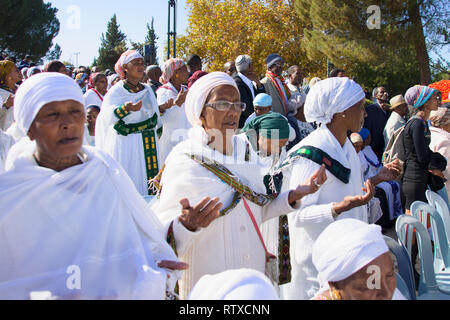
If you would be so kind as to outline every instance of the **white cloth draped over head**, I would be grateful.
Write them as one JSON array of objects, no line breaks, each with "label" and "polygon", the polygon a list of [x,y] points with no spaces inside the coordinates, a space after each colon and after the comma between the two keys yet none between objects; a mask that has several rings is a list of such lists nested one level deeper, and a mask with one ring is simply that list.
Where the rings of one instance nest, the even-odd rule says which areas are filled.
[{"label": "white cloth draped over head", "polygon": [[366,223],[355,219],[343,219],[330,224],[321,234],[314,244],[312,257],[313,262],[319,273],[319,279],[323,282],[334,282],[343,280],[354,274],[375,259],[385,253],[389,251],[382,234],[380,226]]},{"label": "white cloth draped over head", "polygon": [[125,72],[123,68],[124,66],[125,65],[132,61],[136,59],[144,59],[144,57],[136,50],[127,50],[129,51],[124,52],[116,63],[115,68],[116,73],[120,76],[121,79],[125,79]]},{"label": "white cloth draped over head", "polygon": [[235,269],[212,275],[206,275],[201,278],[194,287],[189,296],[189,300],[280,300],[273,286],[268,278],[262,273],[256,270],[250,269]]},{"label": "white cloth draped over head", "polygon": [[327,124],[331,122],[334,114],[343,112],[365,98],[364,90],[355,82],[347,78],[336,78],[336,77],[319,81],[311,88],[307,96],[304,109],[305,117],[307,122],[315,122],[318,124]]},{"label": "white cloth draped over head", "polygon": [[236,83],[232,77],[222,72],[212,72],[196,81],[189,91],[186,98],[185,107],[187,119],[193,127],[188,133],[189,137],[202,140],[203,142],[207,141],[200,117],[207,99],[212,90],[217,87],[223,85],[229,85],[234,87],[238,90]]},{"label": "white cloth draped over head", "polygon": [[[35,143],[24,146],[14,161],[9,172],[3,173],[0,182],[0,299],[28,299],[31,291],[49,291],[60,299],[164,299],[166,287],[172,291],[180,274],[157,267],[157,260],[178,260],[165,239],[161,224],[136,190],[132,182],[119,164],[103,152],[91,147],[82,147],[86,155],[83,163],[59,172],[38,166],[33,158]],[[167,283],[167,273],[171,275]]]},{"label": "white cloth draped over head", "polygon": [[16,94],[14,102],[14,116],[18,126],[24,133],[28,132],[35,118],[43,106],[49,103],[59,101],[74,100],[84,105],[85,101],[81,89],[73,79],[63,74],[50,72],[37,74],[31,77],[20,86]]}]

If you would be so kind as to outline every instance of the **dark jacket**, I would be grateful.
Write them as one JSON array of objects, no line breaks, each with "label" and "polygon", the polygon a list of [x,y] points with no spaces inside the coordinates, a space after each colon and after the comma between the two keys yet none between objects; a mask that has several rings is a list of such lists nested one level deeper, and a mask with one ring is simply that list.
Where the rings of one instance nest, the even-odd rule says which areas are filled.
[{"label": "dark jacket", "polygon": [[364,122],[364,128],[366,128],[370,131],[371,137],[371,146],[380,161],[381,161],[385,148],[385,144],[383,132],[391,113],[389,112],[384,112],[378,104],[373,104],[366,107],[367,116]]},{"label": "dark jacket", "polygon": [[[252,93],[250,89],[244,82],[238,74],[236,73],[233,77],[236,83],[240,93],[241,98],[241,102],[245,103],[247,107],[246,106],[246,111],[242,112],[239,124],[239,128],[243,128],[246,120],[254,111],[253,101],[254,99],[252,95]],[[261,93],[265,93],[264,87],[263,87],[259,89],[254,86],[254,90],[255,96]]]}]

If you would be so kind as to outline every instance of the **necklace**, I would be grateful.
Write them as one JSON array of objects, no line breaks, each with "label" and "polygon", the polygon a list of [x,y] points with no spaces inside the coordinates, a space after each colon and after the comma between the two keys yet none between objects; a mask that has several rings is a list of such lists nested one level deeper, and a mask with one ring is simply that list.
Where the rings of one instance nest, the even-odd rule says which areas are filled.
[{"label": "necklace", "polygon": [[136,93],[140,91],[141,91],[141,84],[139,81],[137,85],[135,85],[128,81],[128,79],[124,79],[125,83],[128,87],[131,92]]},{"label": "necklace", "polygon": [[336,290],[331,288],[330,287],[329,292],[331,300],[342,300],[341,294]]}]

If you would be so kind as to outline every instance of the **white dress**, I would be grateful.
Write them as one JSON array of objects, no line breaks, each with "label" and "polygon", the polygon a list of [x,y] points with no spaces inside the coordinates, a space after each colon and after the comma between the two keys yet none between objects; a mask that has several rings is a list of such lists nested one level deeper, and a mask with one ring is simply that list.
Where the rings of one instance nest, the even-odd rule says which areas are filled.
[{"label": "white dress", "polygon": [[[312,298],[318,293],[320,288],[317,271],[312,262],[312,248],[315,241],[323,230],[334,221],[331,210],[333,204],[341,201],[347,196],[362,195],[363,182],[360,161],[352,144],[348,138],[343,148],[326,126],[321,126],[298,144],[290,150],[288,157],[303,146],[311,146],[321,149],[351,171],[348,183],[344,183],[327,170],[327,180],[316,193],[303,197],[300,209],[288,214],[291,248],[292,282],[281,287],[282,298],[292,300],[308,300]],[[282,170],[284,177],[283,190],[295,187],[314,174],[321,166],[308,159],[300,157],[292,159]],[[368,220],[367,206],[362,206],[343,213],[337,219],[352,218],[367,222]]]},{"label": "white dress", "polygon": [[[178,144],[178,143],[187,139],[187,133],[191,126],[186,116],[185,109],[185,103],[180,107],[176,105],[165,111],[161,116],[161,120],[163,125],[163,132],[160,139],[160,146],[161,162],[164,163],[172,148]],[[179,93],[171,83],[167,83],[158,89],[156,93],[158,105],[165,104],[169,99],[173,99],[175,101]]]},{"label": "white dress", "polygon": [[[153,91],[149,86],[144,84],[145,89],[137,93],[132,93],[125,89],[122,80],[109,90],[104,99],[101,110],[96,121],[96,128],[95,141],[96,147],[108,153],[117,161],[121,164],[134,183],[139,193],[145,195],[149,195],[148,184],[148,180],[156,175],[161,167],[159,147],[159,141],[157,131],[162,125],[159,115],[159,108]],[[123,125],[135,125],[144,121],[155,120],[156,125],[153,129],[143,132],[131,133],[125,136],[119,133],[115,127],[119,122],[119,118],[116,114],[118,109],[127,102],[137,103],[139,101],[143,101],[141,110],[137,112],[131,112],[121,119]],[[148,156],[145,147],[149,150]]]},{"label": "white dress", "polygon": [[10,95],[14,96],[15,95],[8,91],[1,88],[0,89],[0,130],[6,131],[11,125],[14,121],[14,106],[11,107],[7,109],[3,107],[3,105],[7,100]]},{"label": "white dress", "polygon": [[[178,257],[189,264],[190,268],[184,272],[180,285],[180,295],[182,299],[188,296],[189,292],[200,278],[207,274],[214,274],[232,269],[249,268],[265,272],[265,252],[242,200],[237,203],[234,201],[235,190],[223,182],[215,175],[195,161],[190,158],[190,154],[202,155],[209,159],[214,160],[228,168],[242,183],[250,187],[253,191],[266,194],[266,190],[260,170],[260,166],[256,163],[245,161],[247,145],[243,140],[233,136],[233,156],[227,156],[213,150],[200,142],[200,139],[192,138],[177,145],[166,160],[166,166],[161,179],[161,191],[159,199],[155,204],[153,209],[168,230],[173,221],[173,231]],[[234,204],[229,213],[216,219],[207,227],[192,232],[187,229],[179,222],[180,208],[179,200],[187,197],[192,207],[205,197],[219,197],[224,209]],[[288,197],[289,191],[281,194],[273,201],[263,207],[246,200],[258,224],[294,210],[288,203]]]},{"label": "white dress", "polygon": [[8,154],[8,152],[15,142],[13,138],[1,130],[0,131],[0,173],[3,173],[5,170],[6,159]]},{"label": "white dress", "polygon": [[102,106],[102,104],[104,97],[99,93],[93,89],[89,89],[84,95],[85,101],[85,107],[87,107],[91,105],[94,105],[100,107]]},{"label": "white dress", "polygon": [[37,165],[33,157],[36,144],[30,143],[15,154],[6,173],[0,175],[0,259],[0,299],[29,299],[32,291],[47,291],[61,299],[164,299],[166,287],[173,291],[178,274],[158,267],[157,260],[177,260],[172,250],[165,241],[162,226],[152,212],[146,211],[146,203],[120,165],[105,153],[89,147],[83,147],[82,164],[57,172]]}]

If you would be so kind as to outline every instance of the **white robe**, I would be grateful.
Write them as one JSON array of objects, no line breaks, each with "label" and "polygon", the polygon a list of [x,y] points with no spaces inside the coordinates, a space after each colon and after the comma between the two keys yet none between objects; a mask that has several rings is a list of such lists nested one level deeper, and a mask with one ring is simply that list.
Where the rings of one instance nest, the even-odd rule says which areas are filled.
[{"label": "white robe", "polygon": [[87,145],[90,146],[95,147],[95,136],[91,136],[89,132],[88,126],[89,125],[85,124],[85,127],[83,139],[83,145]]},{"label": "white robe", "polygon": [[[193,232],[189,231],[179,222],[180,208],[179,200],[186,197],[192,206],[207,196],[212,198],[219,197],[225,208],[229,206],[235,193],[234,189],[229,186],[208,170],[185,154],[202,154],[208,159],[217,161],[226,167],[246,185],[256,192],[266,194],[266,190],[258,164],[245,162],[246,144],[243,140],[233,136],[233,156],[226,156],[213,150],[207,146],[201,144],[200,139],[189,139],[177,145],[166,160],[166,166],[161,180],[162,188],[159,200],[153,208],[165,226],[167,230],[172,222],[177,252],[180,259],[188,263],[190,267],[183,275],[180,285],[180,293],[181,299],[187,297],[191,289],[201,277],[207,274],[216,274],[230,269],[249,268],[265,272],[265,253],[256,231],[242,201],[228,214],[215,220],[206,228],[201,228]],[[279,195],[277,199],[262,207],[247,201],[258,224],[294,210],[288,203],[288,192]]]},{"label": "white robe", "polygon": [[15,95],[6,90],[0,88],[0,104],[1,102],[0,109],[0,130],[6,131],[11,125],[14,121],[14,106],[11,107],[7,109],[3,107],[3,104],[5,104],[7,100],[10,95],[14,96]]},{"label": "white robe", "polygon": [[139,100],[143,101],[141,110],[137,112],[131,112],[122,120],[127,124],[133,124],[142,122],[150,118],[156,113],[158,116],[158,124],[155,130],[155,136],[157,152],[158,167],[161,168],[159,145],[159,140],[156,132],[161,126],[161,120],[159,116],[159,108],[153,91],[149,86],[144,84],[145,89],[138,93],[131,93],[123,87],[123,82],[119,82],[109,90],[104,99],[101,110],[96,121],[96,130],[95,141],[96,147],[108,153],[117,161],[121,164],[134,183],[139,193],[143,195],[148,195],[148,182],[142,133],[132,134],[125,136],[119,135],[113,127],[119,119],[113,114],[115,109],[128,102],[136,104]]},{"label": "white robe", "polygon": [[[317,271],[312,262],[312,248],[315,241],[323,230],[334,221],[331,211],[332,204],[342,201],[347,196],[362,195],[363,191],[361,167],[360,161],[352,144],[348,138],[343,148],[326,126],[321,126],[293,148],[291,152],[298,150],[302,146],[313,146],[319,148],[327,153],[347,168],[351,169],[350,180],[348,184],[343,183],[327,170],[327,180],[316,193],[303,197],[300,209],[289,214],[290,250],[292,270],[292,282],[282,286],[282,298],[292,300],[307,300],[312,298],[318,293],[320,288]],[[305,158],[300,158],[289,165],[282,171],[284,175],[283,189],[295,187],[311,176],[321,167],[317,163]],[[352,218],[368,222],[367,206],[361,206],[341,214],[337,219]]]},{"label": "white robe", "polygon": [[85,101],[85,107],[87,107],[90,105],[95,105],[99,107],[103,106],[102,105],[102,98],[104,98],[100,93],[101,99],[99,96],[93,89],[89,89],[84,95]]},{"label": "white robe", "polygon": [[[88,157],[82,164],[57,172],[37,165],[33,156],[36,144],[31,143],[14,155],[10,170],[0,176],[0,299],[29,299],[31,292],[50,291],[52,295],[62,299],[165,299],[166,285],[171,291],[179,274],[157,267],[157,260],[176,260],[174,253],[165,241],[161,224],[152,212],[146,211],[146,203],[136,190],[121,166],[108,155],[93,148],[82,147]],[[171,275],[168,283],[167,275]]]},{"label": "white robe", "polygon": [[[390,183],[397,184],[396,190],[397,190],[394,194],[393,186],[387,182],[382,182],[376,186],[384,190],[387,200],[388,204],[389,214],[390,220],[393,220],[401,214],[402,214],[400,190],[400,186],[398,182],[394,181]],[[378,174],[382,167],[378,159],[371,146],[366,146],[360,153],[365,159],[368,166],[369,170],[365,178],[366,180],[375,176]]]},{"label": "white robe", "polygon": [[13,138],[1,130],[0,131],[0,173],[3,173],[5,170],[6,159],[8,154],[8,152],[15,142]]},{"label": "white robe", "polygon": [[[185,111],[185,103],[180,107],[176,105],[165,111],[161,116],[161,120],[163,125],[163,132],[159,141],[161,159],[161,163],[163,163],[171,151],[178,143],[187,139],[188,130],[192,127],[187,119]],[[161,87],[157,90],[157,99],[158,105],[165,104],[169,99],[173,99],[175,101],[179,93],[171,83],[167,83],[165,86]],[[165,88],[166,85],[169,88]]]}]

